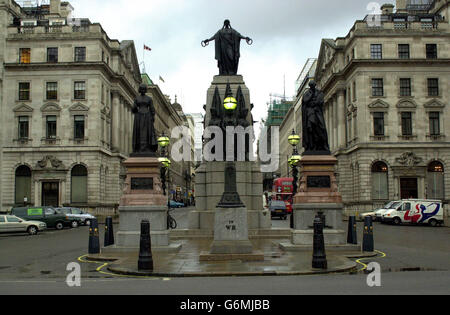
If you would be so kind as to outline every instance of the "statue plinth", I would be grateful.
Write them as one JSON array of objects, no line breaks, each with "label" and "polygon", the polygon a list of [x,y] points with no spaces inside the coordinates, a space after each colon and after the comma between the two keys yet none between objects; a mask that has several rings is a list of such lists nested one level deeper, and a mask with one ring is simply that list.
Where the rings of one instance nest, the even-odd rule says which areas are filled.
[{"label": "statue plinth", "polygon": [[335,175],[335,167],[337,160],[334,156],[328,155],[303,155],[299,165],[301,175],[298,192],[294,197],[294,203],[293,207],[294,215],[294,229],[291,235],[291,242],[287,243],[281,243],[280,247],[285,250],[312,250],[314,233],[313,226],[314,220],[317,215],[324,216],[326,225],[323,230],[325,243],[328,248],[336,250],[359,250],[358,245],[346,245],[346,235],[342,218],[343,207],[341,194],[339,193],[337,182]]},{"label": "statue plinth", "polygon": [[337,160],[334,156],[328,155],[304,155],[299,163],[301,176],[298,192],[294,198],[294,204],[309,203],[342,203],[342,197],[338,190],[336,177],[334,173]]},{"label": "statue plinth", "polygon": [[157,157],[131,157],[122,163],[127,168],[127,172],[123,194],[120,201],[120,206],[147,206],[151,205],[156,206],[163,206],[167,205],[167,197],[163,195],[162,185],[160,178],[160,164]]}]

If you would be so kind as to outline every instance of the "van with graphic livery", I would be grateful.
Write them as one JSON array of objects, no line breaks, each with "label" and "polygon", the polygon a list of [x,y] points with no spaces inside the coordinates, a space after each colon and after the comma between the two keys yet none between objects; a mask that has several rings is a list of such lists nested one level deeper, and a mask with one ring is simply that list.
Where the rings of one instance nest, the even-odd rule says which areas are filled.
[{"label": "van with graphic livery", "polygon": [[392,223],[396,225],[399,225],[403,223],[418,224],[427,224],[433,227],[443,225],[444,221],[443,214],[444,214],[442,201],[438,200],[405,199],[392,204],[390,209],[383,214],[382,219],[382,223]]}]

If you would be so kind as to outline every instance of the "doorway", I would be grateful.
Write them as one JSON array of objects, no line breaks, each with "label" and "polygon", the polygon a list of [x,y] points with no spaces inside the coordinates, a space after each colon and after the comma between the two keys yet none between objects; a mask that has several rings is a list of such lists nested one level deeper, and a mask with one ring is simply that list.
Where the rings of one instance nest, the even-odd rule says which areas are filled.
[{"label": "doorway", "polygon": [[51,206],[58,207],[59,205],[59,183],[57,182],[42,182],[42,206]]},{"label": "doorway", "polygon": [[400,178],[400,183],[401,199],[417,199],[418,197],[418,179],[416,178]]}]

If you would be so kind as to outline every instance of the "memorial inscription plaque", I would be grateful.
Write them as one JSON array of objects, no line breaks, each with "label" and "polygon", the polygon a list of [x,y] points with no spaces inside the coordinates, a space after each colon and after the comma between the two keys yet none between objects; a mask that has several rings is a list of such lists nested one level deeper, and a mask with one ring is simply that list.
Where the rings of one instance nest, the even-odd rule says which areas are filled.
[{"label": "memorial inscription plaque", "polygon": [[131,190],[153,190],[153,178],[131,178]]}]

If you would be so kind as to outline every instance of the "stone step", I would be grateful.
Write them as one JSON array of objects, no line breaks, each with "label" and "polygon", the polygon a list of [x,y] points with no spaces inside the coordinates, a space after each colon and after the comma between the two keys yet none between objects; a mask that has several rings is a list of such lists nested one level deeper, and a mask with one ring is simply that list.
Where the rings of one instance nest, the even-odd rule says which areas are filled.
[{"label": "stone step", "polygon": [[[179,229],[177,230],[170,230],[170,239],[181,239],[202,238],[213,238],[215,233],[211,230],[189,229]],[[249,229],[249,238],[291,238],[291,229],[267,229],[255,230]]]}]

